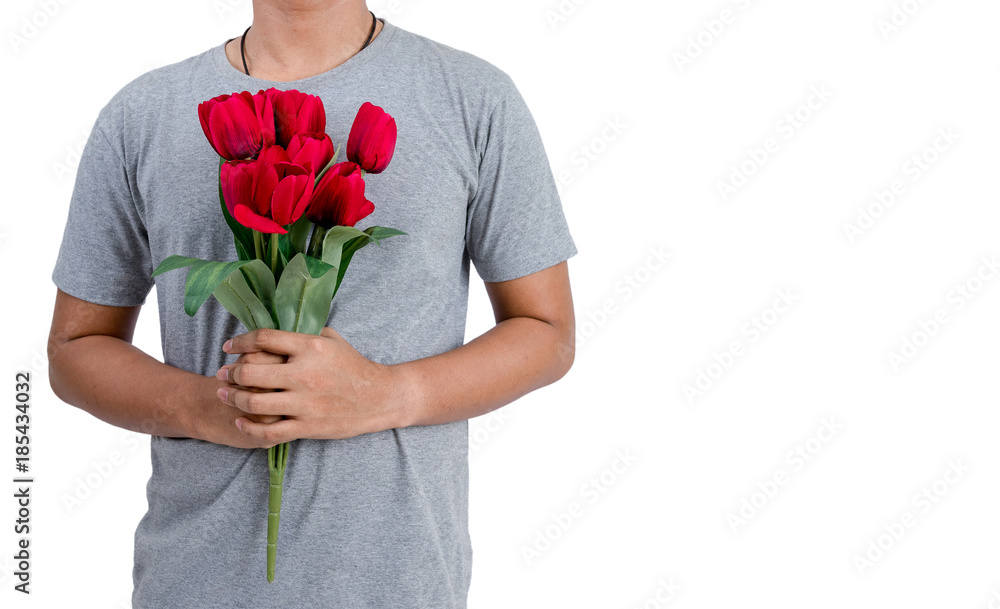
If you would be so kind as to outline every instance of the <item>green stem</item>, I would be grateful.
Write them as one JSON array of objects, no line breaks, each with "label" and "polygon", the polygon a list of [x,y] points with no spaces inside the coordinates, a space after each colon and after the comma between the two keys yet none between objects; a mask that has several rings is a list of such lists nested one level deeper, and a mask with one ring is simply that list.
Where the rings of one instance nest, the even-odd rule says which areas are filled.
[{"label": "green stem", "polygon": [[306,253],[311,256],[315,257],[315,252],[317,240],[317,235],[320,227],[319,224],[314,224],[311,233],[308,246],[307,245]]},{"label": "green stem", "polygon": [[277,279],[278,272],[277,274],[279,246],[278,235],[277,233],[272,233],[271,236],[269,246],[271,257],[271,270]]},{"label": "green stem", "polygon": [[322,244],[328,231],[329,230],[317,224],[314,227],[309,246],[309,255],[315,258],[322,258]]},{"label": "green stem", "polygon": [[269,583],[274,581],[275,573],[278,527],[279,528],[283,480],[290,447],[290,443],[283,443],[268,449],[269,480],[270,480],[268,507],[267,545],[267,556],[266,567],[267,579]]},{"label": "green stem", "polygon": [[255,258],[264,260],[263,251],[262,237],[260,232],[256,230],[253,230],[254,245],[255,251]]}]

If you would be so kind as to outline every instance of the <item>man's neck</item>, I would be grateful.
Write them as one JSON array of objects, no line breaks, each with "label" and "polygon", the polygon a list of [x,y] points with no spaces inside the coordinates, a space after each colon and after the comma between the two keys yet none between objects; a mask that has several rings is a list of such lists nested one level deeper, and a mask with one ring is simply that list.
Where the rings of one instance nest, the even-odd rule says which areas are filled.
[{"label": "man's neck", "polygon": [[[364,0],[253,0],[254,19],[246,38],[246,60],[251,76],[266,80],[285,82],[310,77],[327,71],[345,62],[362,48],[371,31],[372,19]],[[226,46],[228,60],[237,70],[244,71],[240,52],[240,38],[236,37]],[[382,30],[382,22],[377,22],[374,37]]]}]

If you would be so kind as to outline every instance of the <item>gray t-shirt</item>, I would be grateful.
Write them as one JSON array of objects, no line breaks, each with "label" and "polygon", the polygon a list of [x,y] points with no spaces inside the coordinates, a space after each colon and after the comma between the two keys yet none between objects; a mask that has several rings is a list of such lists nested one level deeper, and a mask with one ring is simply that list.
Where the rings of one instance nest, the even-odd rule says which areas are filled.
[{"label": "gray t-shirt", "polygon": [[[221,214],[217,195],[218,158],[200,128],[197,103],[221,94],[278,87],[322,96],[328,118],[327,131],[336,144],[345,144],[356,111],[367,100],[396,117],[399,144],[385,173],[367,176],[367,194],[376,210],[358,226],[386,225],[409,233],[365,248],[354,257],[327,322],[365,357],[388,365],[446,352],[464,343],[470,259],[485,282],[506,281],[548,268],[576,254],[536,124],[509,75],[487,62],[387,23],[367,48],[329,72],[293,82],[277,83],[249,77],[226,61],[223,44],[186,60],[151,71],[128,84],[102,109],[83,153],[53,280],[66,293],[91,302],[117,306],[141,305],[155,282],[149,277],[155,265],[171,254],[218,260],[236,260],[233,240]],[[147,486],[148,509],[135,533],[134,606],[142,608],[465,608],[471,576],[472,548],[468,525],[468,422],[394,429],[341,440],[295,440],[285,478],[275,583],[265,579],[267,484],[266,450],[244,450],[192,439],[151,438],[152,475]],[[222,352],[223,341],[247,330],[211,298],[192,319],[183,312],[183,270],[155,278],[165,363],[207,376],[235,358]]]}]

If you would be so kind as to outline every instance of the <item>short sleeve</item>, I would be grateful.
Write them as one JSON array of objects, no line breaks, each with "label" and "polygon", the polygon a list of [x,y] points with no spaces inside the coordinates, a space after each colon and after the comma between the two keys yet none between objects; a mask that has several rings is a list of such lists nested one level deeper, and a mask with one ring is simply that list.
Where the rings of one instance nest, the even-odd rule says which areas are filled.
[{"label": "short sleeve", "polygon": [[146,229],[136,205],[124,159],[121,137],[109,138],[104,124],[109,113],[105,107],[91,132],[81,155],[67,220],[52,278],[58,288],[75,297],[98,304],[114,306],[134,306],[142,304],[153,285],[150,249]]},{"label": "short sleeve", "polygon": [[523,98],[508,76],[504,74],[486,127],[482,131],[479,146],[481,157],[477,188],[467,210],[466,245],[469,256],[483,282],[497,282],[519,278],[550,267],[575,255],[577,250],[565,217],[551,168],[543,146],[538,128]]}]

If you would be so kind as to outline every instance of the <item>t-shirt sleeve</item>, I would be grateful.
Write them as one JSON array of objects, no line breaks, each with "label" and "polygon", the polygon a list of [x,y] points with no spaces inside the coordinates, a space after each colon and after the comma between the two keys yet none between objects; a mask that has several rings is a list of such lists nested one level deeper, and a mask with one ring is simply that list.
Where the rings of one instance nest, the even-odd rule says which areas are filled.
[{"label": "t-shirt sleeve", "polygon": [[466,232],[466,245],[470,259],[484,282],[497,282],[519,278],[550,267],[575,255],[578,251],[569,230],[551,168],[543,146],[538,128],[522,96],[508,75],[503,74],[494,104],[479,144],[481,158],[476,191],[469,205]]},{"label": "t-shirt sleeve", "polygon": [[52,278],[58,288],[75,297],[98,304],[114,306],[134,306],[142,304],[153,285],[150,249],[146,229],[133,196],[132,183],[124,159],[123,140],[120,134],[123,126],[114,124],[109,106],[102,110],[81,155],[67,220]]}]

